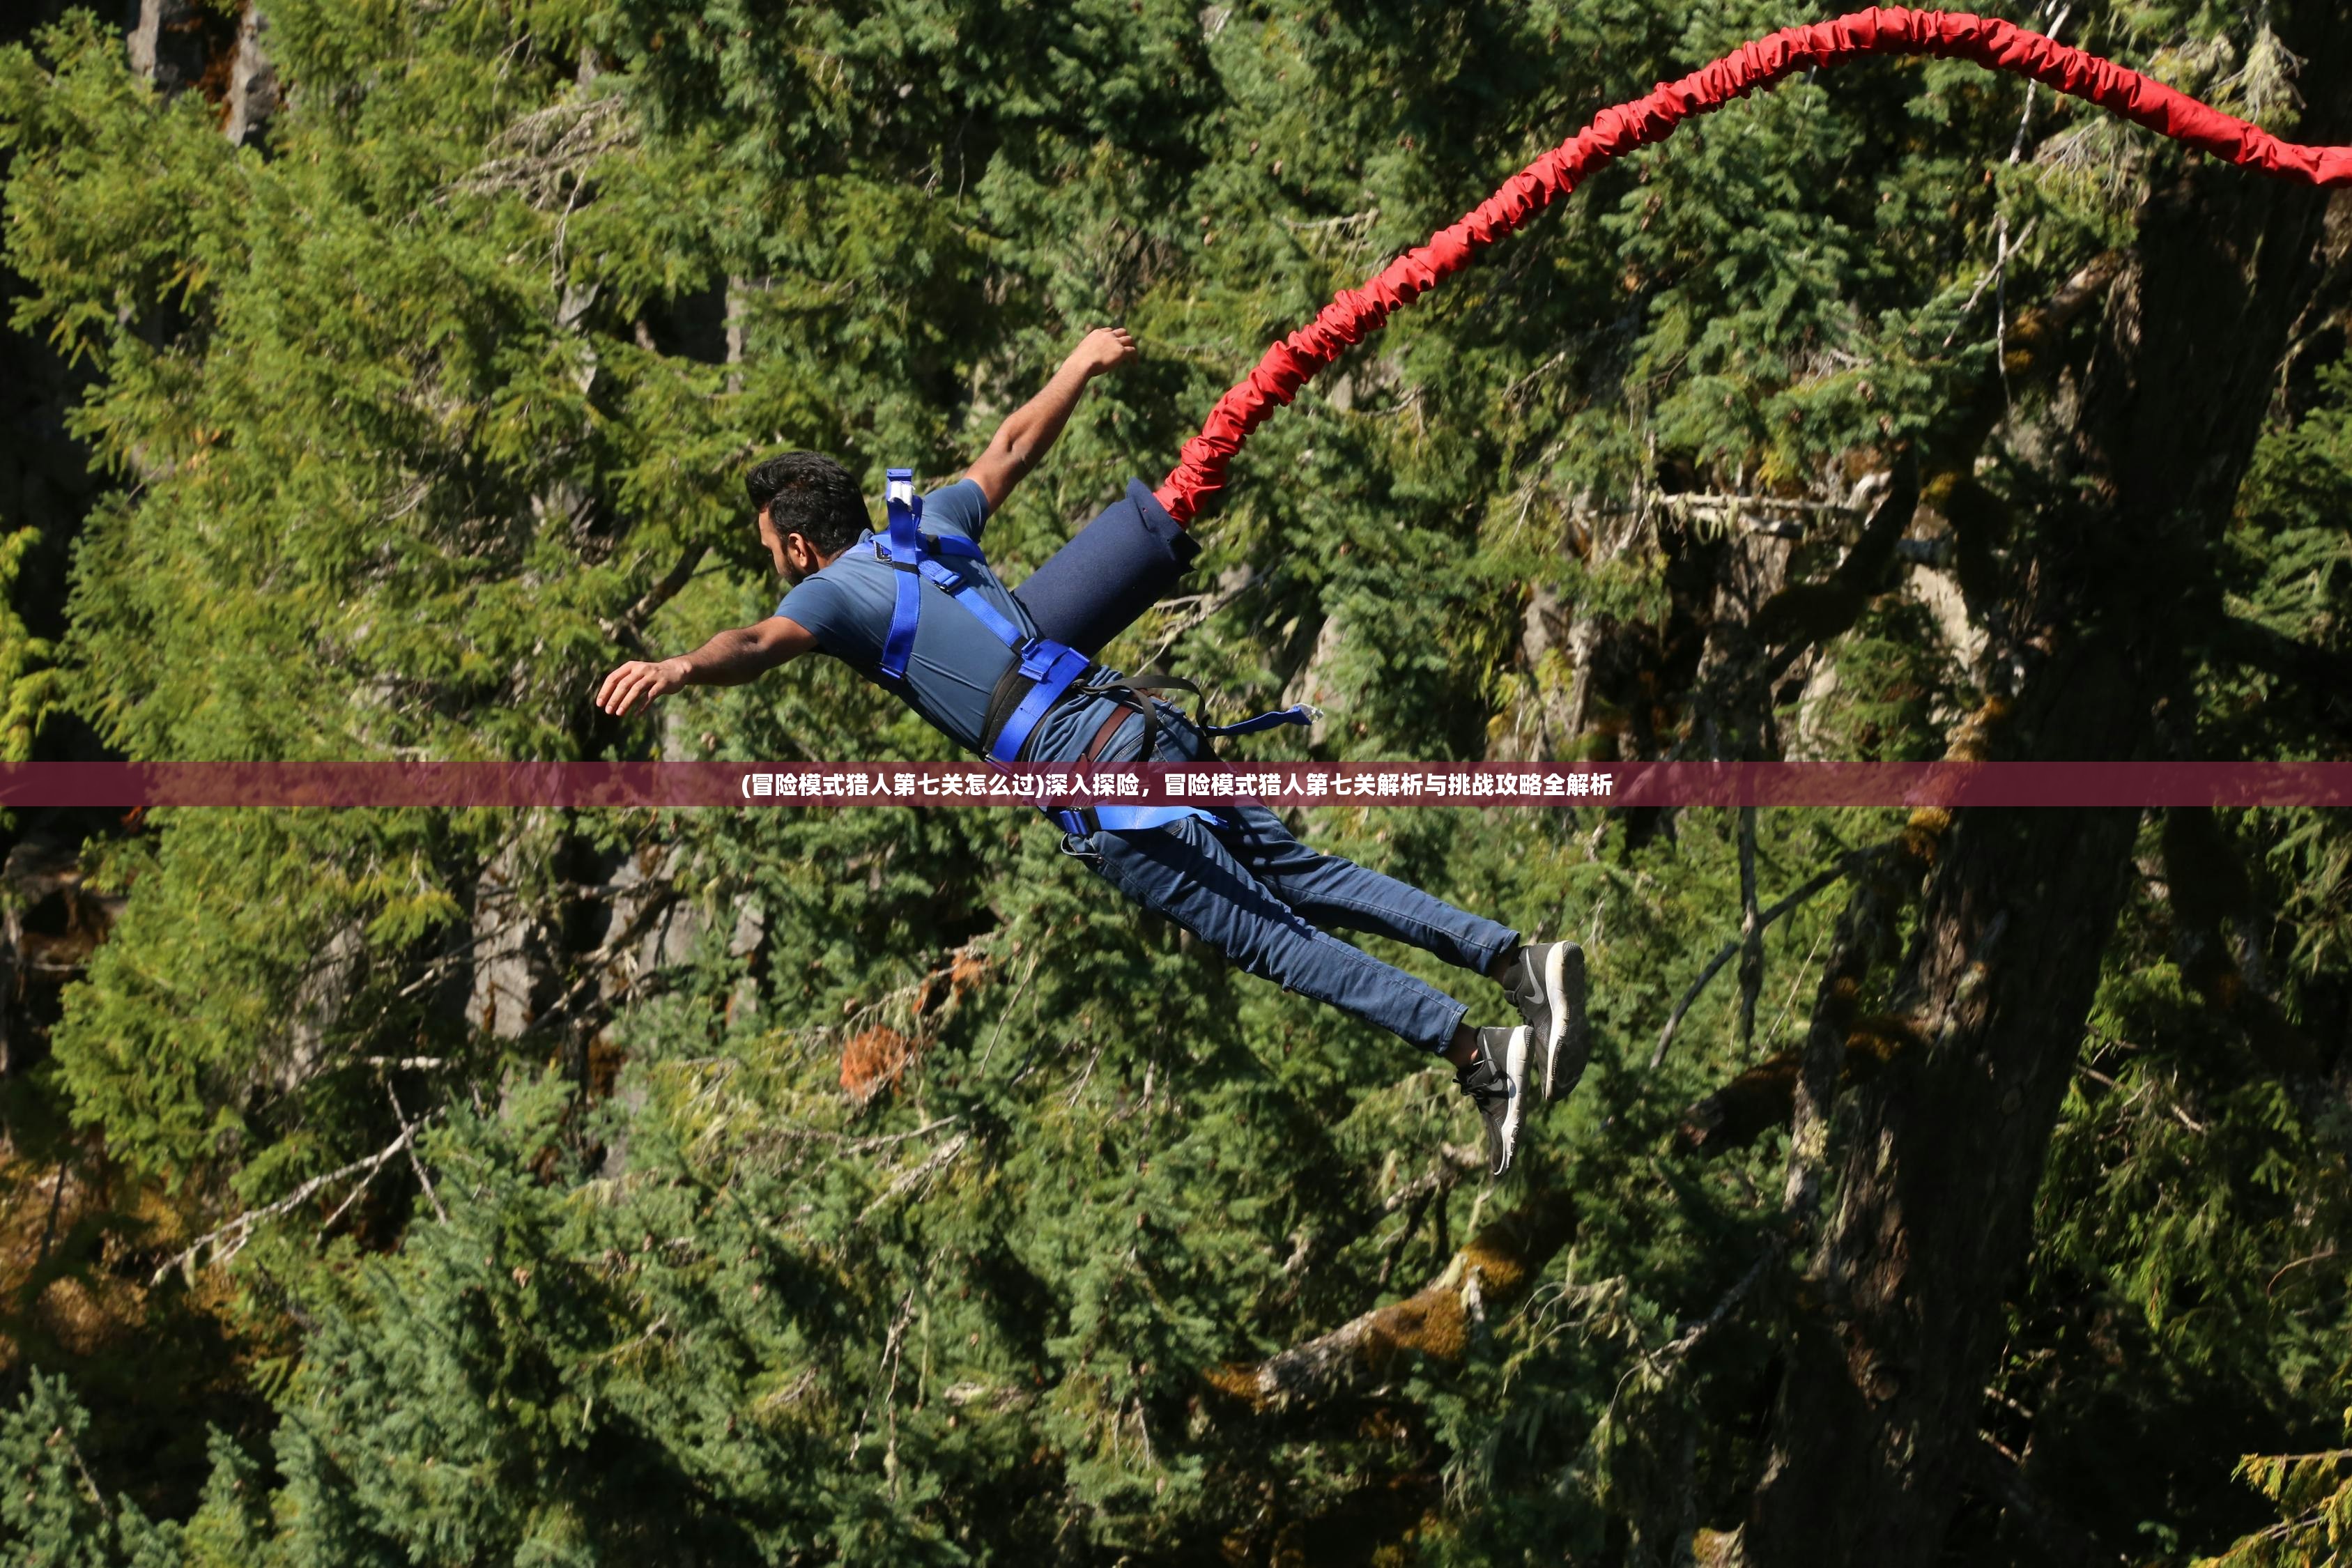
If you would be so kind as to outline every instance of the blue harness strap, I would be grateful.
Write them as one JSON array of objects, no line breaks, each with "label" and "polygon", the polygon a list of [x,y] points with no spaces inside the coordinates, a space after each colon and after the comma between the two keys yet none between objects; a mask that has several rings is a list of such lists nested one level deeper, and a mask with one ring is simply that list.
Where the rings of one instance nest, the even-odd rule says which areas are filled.
[{"label": "blue harness strap", "polygon": [[1006,721],[991,752],[992,760],[1007,766],[1017,760],[1032,731],[1061,695],[1091,668],[1091,661],[1073,648],[1039,638],[1014,648],[1021,656],[1020,675],[1034,683]]},{"label": "blue harness strap", "polygon": [[880,664],[881,673],[892,680],[903,679],[913,646],[919,617],[921,551],[919,527],[921,501],[913,490],[911,468],[886,469],[886,495],[890,548],[884,557],[898,574],[895,604]]},{"label": "blue harness strap", "polygon": [[[1024,632],[989,602],[979,584],[941,563],[940,557],[987,564],[976,542],[952,535],[927,536],[920,531],[921,498],[914,492],[911,468],[887,468],[887,544],[872,538],[852,550],[888,563],[898,574],[892,616],[878,671],[887,680],[903,682],[919,622],[922,582],[928,580],[973,616],[1019,659],[1018,674],[1031,684],[989,748],[989,761],[1003,768],[1015,763],[1037,725],[1068,689],[1096,668],[1089,657],[1066,643]],[[1188,817],[1212,818],[1210,809],[1181,805],[1138,806],[1104,805],[1079,810],[1045,809],[1066,832],[1084,836],[1097,826],[1120,832],[1163,826]],[[1310,722],[1317,711],[1303,705],[1260,715],[1225,726],[1201,726],[1203,735],[1248,734],[1283,724]]]},{"label": "blue harness strap", "polygon": [[1283,725],[1308,725],[1320,716],[1320,710],[1311,705],[1303,704],[1263,713],[1230,724],[1197,726],[1202,734],[1213,737],[1249,734]]},{"label": "blue harness strap", "polygon": [[[880,669],[885,676],[902,680],[919,617],[919,583],[928,579],[976,618],[1019,658],[1019,673],[1031,685],[990,747],[990,760],[1003,766],[1015,763],[1032,732],[1058,699],[1094,666],[1084,655],[1064,644],[1025,634],[988,601],[979,585],[942,564],[934,556],[966,559],[985,565],[984,554],[971,542],[950,536],[901,535],[901,520],[911,521],[915,510],[893,500],[891,543],[867,540],[855,552],[870,554],[898,569],[898,594]],[[891,470],[894,487],[904,470]]]},{"label": "blue harness strap", "polygon": [[[1201,808],[1172,805],[1149,806],[1100,805],[1084,810],[1050,809],[1046,814],[1066,833],[1083,837],[1097,828],[1118,832],[1129,832],[1166,826],[1188,817],[1210,818],[1213,813]],[[1090,814],[1096,819],[1090,828],[1086,819]]]}]

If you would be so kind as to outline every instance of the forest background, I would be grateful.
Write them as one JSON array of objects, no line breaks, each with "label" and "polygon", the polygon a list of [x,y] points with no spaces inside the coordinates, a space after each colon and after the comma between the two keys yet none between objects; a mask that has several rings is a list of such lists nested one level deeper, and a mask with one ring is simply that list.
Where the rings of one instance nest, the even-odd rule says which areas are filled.
[{"label": "forest background", "polygon": [[[0,1562],[84,1565],[863,1563],[2262,1563],[2324,1561],[2345,1542],[2352,1253],[2352,835],[2320,812],[1472,811],[1334,805],[1301,814],[1311,838],[1590,953],[1597,1059],[1501,1184],[1481,1179],[1459,1097],[1392,1040],[1241,974],[1121,903],[1013,811],[18,811],[0,826]],[[765,614],[776,594],[739,493],[745,463],[782,446],[950,477],[1088,324],[1122,321],[1142,344],[993,525],[991,552],[1016,581],[1134,475],[1156,481],[1199,414],[1267,342],[1608,105],[1814,10],[1774,0],[1549,0],[1437,6],[926,0],[144,0],[100,17],[37,0],[0,22],[8,337],[0,340],[0,758],[935,758],[942,742],[835,666],[669,700],[651,722],[607,721],[589,702],[604,668]],[[1112,650],[1200,679],[1222,713],[1312,700],[1321,758],[2342,758],[2347,749],[2352,206],[2229,168],[1974,66],[1890,59],[1789,81],[1615,167],[1345,360],[1256,438],[1192,583]],[[2091,0],[2009,15],[2310,142],[2352,142],[2352,20],[2322,1]]]}]

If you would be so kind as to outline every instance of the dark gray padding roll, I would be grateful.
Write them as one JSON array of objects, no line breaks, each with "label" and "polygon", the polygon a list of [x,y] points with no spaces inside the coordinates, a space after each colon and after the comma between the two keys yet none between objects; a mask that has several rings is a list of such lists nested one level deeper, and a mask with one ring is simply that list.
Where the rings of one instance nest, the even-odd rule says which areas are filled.
[{"label": "dark gray padding roll", "polygon": [[1130,479],[1126,496],[1102,511],[1013,592],[1045,636],[1092,656],[1172,588],[1199,553],[1200,544],[1177,524],[1141,479]]}]

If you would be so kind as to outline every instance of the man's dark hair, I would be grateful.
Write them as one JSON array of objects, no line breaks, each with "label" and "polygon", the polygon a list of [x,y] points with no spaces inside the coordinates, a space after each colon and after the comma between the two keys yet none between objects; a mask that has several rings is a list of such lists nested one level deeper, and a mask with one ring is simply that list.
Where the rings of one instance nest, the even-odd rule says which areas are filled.
[{"label": "man's dark hair", "polygon": [[797,450],[762,461],[747,475],[746,490],[755,510],[768,510],[778,536],[798,532],[826,558],[852,545],[870,524],[859,486],[835,460],[820,454]]}]

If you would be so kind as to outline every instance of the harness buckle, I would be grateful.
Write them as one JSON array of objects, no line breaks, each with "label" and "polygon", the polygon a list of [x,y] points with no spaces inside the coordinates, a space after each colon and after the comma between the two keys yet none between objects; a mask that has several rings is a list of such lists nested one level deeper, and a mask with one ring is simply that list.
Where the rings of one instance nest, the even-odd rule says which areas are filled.
[{"label": "harness buckle", "polygon": [[1025,638],[1018,650],[1020,672],[1024,678],[1033,682],[1041,680],[1050,671],[1055,656],[1048,651],[1044,638],[1037,637]]}]

